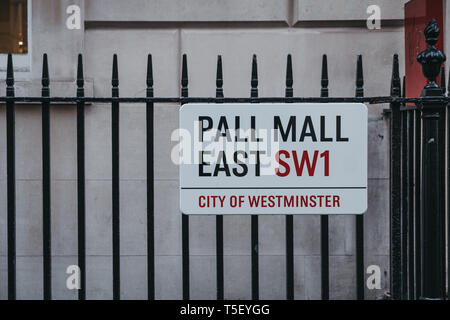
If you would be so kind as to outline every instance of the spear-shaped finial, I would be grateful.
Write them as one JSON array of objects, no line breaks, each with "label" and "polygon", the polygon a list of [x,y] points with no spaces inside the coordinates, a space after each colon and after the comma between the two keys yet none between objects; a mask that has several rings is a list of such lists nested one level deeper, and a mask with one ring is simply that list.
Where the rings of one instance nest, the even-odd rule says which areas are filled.
[{"label": "spear-shaped finial", "polygon": [[402,97],[405,98],[406,96],[406,76],[403,76],[402,83]]},{"label": "spear-shaped finial", "polygon": [[182,63],[182,68],[181,87],[182,85],[181,92],[181,96],[184,97],[188,97],[188,74],[187,59],[187,55],[185,54],[183,54]]},{"label": "spear-shaped finial", "polygon": [[287,57],[286,76],[286,85],[285,96],[288,97],[293,97],[293,80],[292,61],[291,54],[288,54]]},{"label": "spear-shaped finial", "polygon": [[42,79],[42,96],[49,96],[49,79],[48,62],[47,55],[45,52],[43,55],[43,60]]},{"label": "spear-shaped finial", "polygon": [[152,59],[152,55],[150,54],[148,54],[147,65],[147,73],[146,77],[147,91],[147,97],[153,97],[153,74]]},{"label": "spear-shaped finial", "polygon": [[327,58],[327,56],[325,53],[322,58],[322,64],[321,83],[321,97],[328,97],[329,93],[328,84],[329,84],[328,75]]},{"label": "spear-shaped finial", "polygon": [[364,95],[364,91],[363,87],[364,83],[363,76],[363,72],[362,55],[358,55],[357,61],[356,78],[356,97],[361,97]]},{"label": "spear-shaped finial", "polygon": [[223,78],[222,63],[222,59],[221,55],[218,55],[217,59],[217,63],[216,82],[216,98],[222,98],[224,97],[223,90]]},{"label": "spear-shaped finial", "polygon": [[7,69],[6,82],[7,86],[6,91],[7,96],[14,96],[14,77],[13,66],[12,55],[13,54],[9,53],[7,59]]},{"label": "spear-shaped finial", "polygon": [[401,88],[399,70],[399,65],[398,54],[394,54],[393,59],[392,75],[391,80],[391,96],[400,96],[401,92]]},{"label": "spear-shaped finial", "polygon": [[146,83],[148,87],[152,87],[153,85],[153,79],[152,62],[152,55],[150,54],[148,54],[147,64],[147,68]]},{"label": "spear-shaped finial", "polygon": [[83,67],[83,64],[82,53],[78,54],[77,72],[77,86],[78,88],[82,88],[84,85]]},{"label": "spear-shaped finial", "polygon": [[113,87],[118,87],[119,83],[118,72],[118,65],[117,54],[114,54],[113,57],[112,75],[112,82],[111,82]]},{"label": "spear-shaped finial", "polygon": [[428,46],[425,50],[418,54],[417,60],[422,66],[422,70],[423,74],[428,80],[426,85],[423,89],[434,89],[434,90],[423,92],[425,95],[429,94],[433,95],[435,94],[440,95],[439,91],[439,87],[436,83],[436,79],[439,74],[442,63],[446,61],[446,57],[444,53],[443,53],[434,46],[437,42],[440,31],[436,22],[433,18],[427,25],[424,31],[426,42]]},{"label": "spear-shaped finial", "polygon": [[49,79],[48,62],[47,55],[45,52],[43,55],[43,61],[42,78],[42,84],[45,88],[46,87],[49,85]]},{"label": "spear-shaped finial", "polygon": [[257,63],[257,59],[256,54],[253,54],[252,63],[251,82],[251,97],[254,98],[258,97],[258,80]]}]

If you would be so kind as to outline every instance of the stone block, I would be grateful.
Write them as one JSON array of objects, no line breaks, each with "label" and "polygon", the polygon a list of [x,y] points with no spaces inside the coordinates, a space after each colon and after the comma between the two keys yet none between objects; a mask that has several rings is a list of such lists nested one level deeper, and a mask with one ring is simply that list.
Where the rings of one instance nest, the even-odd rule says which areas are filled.
[{"label": "stone block", "polygon": [[275,3],[269,0],[228,0],[226,3],[218,0],[207,1],[203,0],[195,0],[188,3],[182,0],[168,1],[158,0],[144,1],[140,0],[135,2],[134,6],[127,5],[119,1],[108,1],[101,0],[93,2],[86,1],[86,21],[92,21],[103,22],[108,21],[167,22],[245,22],[261,21],[264,22],[287,22],[289,14],[289,1],[285,0],[279,1]]}]

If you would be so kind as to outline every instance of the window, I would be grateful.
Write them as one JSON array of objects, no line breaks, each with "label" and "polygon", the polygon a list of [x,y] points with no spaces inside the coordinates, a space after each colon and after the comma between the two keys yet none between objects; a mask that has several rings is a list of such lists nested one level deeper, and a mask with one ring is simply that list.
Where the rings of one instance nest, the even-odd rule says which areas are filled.
[{"label": "window", "polygon": [[0,0],[0,53],[5,53],[24,54],[28,53],[28,23],[27,0]]}]

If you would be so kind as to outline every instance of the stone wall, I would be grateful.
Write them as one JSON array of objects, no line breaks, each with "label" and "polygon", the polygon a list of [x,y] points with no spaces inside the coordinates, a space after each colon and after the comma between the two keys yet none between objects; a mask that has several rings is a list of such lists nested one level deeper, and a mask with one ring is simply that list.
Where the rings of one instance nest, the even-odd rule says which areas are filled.
[{"label": "stone wall", "polygon": [[[251,55],[258,54],[259,96],[283,96],[286,55],[292,53],[294,74],[294,95],[299,96],[318,96],[320,91],[320,70],[322,53],[328,55],[330,96],[354,96],[356,56],[362,53],[364,65],[365,95],[389,95],[393,53],[398,53],[404,62],[403,1],[377,1],[381,9],[381,30],[366,29],[367,9],[372,1],[316,0],[189,0],[136,0],[132,1],[32,0],[31,71],[18,74],[20,94],[39,96],[42,52],[48,52],[52,95],[75,95],[76,53],[84,53],[87,94],[100,97],[111,95],[111,69],[113,52],[118,54],[121,96],[144,96],[147,53],[153,54],[155,96],[179,96],[181,55],[188,54],[190,96],[214,96],[217,54],[222,54],[225,96],[250,96]],[[146,214],[145,105],[122,104],[120,112],[120,171],[122,299],[146,299]],[[111,171],[111,112],[109,104],[90,104],[86,108],[87,299],[112,299]],[[41,107],[37,104],[18,104],[16,110],[17,210],[17,296],[21,299],[42,299]],[[172,131],[178,127],[178,105],[156,104],[155,110],[155,225],[156,299],[177,299],[182,297],[181,216],[178,206],[178,168],[170,161]],[[76,106],[66,104],[51,106],[53,296],[60,299],[76,299],[77,293],[65,288],[66,266],[77,263],[76,192]],[[366,298],[373,299],[387,290],[389,267],[389,142],[388,122],[382,115],[383,105],[369,105],[369,208],[365,216],[365,266],[380,265],[382,272],[382,290],[366,290]],[[250,299],[251,295],[250,216],[231,216],[224,218],[225,299]],[[260,299],[285,299],[285,216],[261,216],[259,222],[260,260]],[[294,220],[295,248],[295,299],[320,299],[320,218],[316,216],[296,216]],[[330,222],[330,298],[335,299],[352,299],[356,297],[355,264],[355,216],[332,216]],[[190,218],[191,299],[216,299],[215,216],[194,216]],[[3,134],[0,141],[0,299],[7,298],[6,237],[6,140]],[[83,23],[81,30],[69,30],[65,27],[66,7],[71,4],[80,4]],[[4,106],[0,106],[0,133],[6,130]],[[5,94],[4,80],[0,84],[0,96]],[[4,69],[0,69],[0,79],[4,79]]]}]

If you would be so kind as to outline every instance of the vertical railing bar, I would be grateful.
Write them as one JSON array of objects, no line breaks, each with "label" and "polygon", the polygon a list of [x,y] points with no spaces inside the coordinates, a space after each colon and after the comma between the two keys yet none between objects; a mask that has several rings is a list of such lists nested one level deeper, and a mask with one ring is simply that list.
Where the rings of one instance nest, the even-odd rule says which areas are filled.
[{"label": "vertical railing bar", "polygon": [[422,261],[421,278],[422,286],[421,299],[427,299],[440,300],[444,299],[445,276],[445,191],[445,147],[445,116],[444,91],[435,84],[442,64],[446,58],[444,54],[434,47],[440,32],[436,21],[432,19],[423,31],[428,48],[417,55],[417,61],[421,64],[423,73],[427,80],[420,97],[429,97],[434,99],[421,101],[418,105],[421,111],[423,128],[422,139],[422,187],[421,214],[422,222],[421,235]]},{"label": "vertical railing bar", "polygon": [[[257,215],[251,215],[251,255],[252,277],[252,300],[258,300],[259,298],[259,240],[259,224]],[[252,60],[251,86],[250,98],[258,98],[258,86],[257,63],[257,58],[254,53]],[[256,101],[252,101],[252,103],[256,103]]]},{"label": "vertical railing bar", "polygon": [[[77,213],[78,235],[78,264],[80,271],[80,287],[78,291],[78,300],[86,300],[86,262],[85,239],[85,177],[85,126],[84,101],[78,101],[77,104]],[[82,55],[78,54],[77,77],[77,89],[76,93],[77,97],[84,97],[84,83],[83,68]]]},{"label": "vertical railing bar", "polygon": [[[445,167],[446,155],[445,151],[446,147],[446,107],[441,109],[440,114],[438,127],[439,133],[439,145],[440,151],[439,155],[440,157],[439,161],[440,165],[439,170],[441,179],[440,184],[442,188],[440,203],[441,209],[440,208],[441,215],[440,219],[443,223],[442,222],[440,233],[441,237],[440,241],[441,261],[441,276],[442,282],[441,284],[444,300],[446,295],[446,242],[445,209],[446,205],[445,192],[446,181],[445,177],[446,171]],[[442,91],[442,95],[444,98],[446,91],[445,66],[441,66],[440,86]]]},{"label": "vertical railing bar", "polygon": [[[154,145],[153,141],[154,135],[154,102],[146,102],[146,130],[147,174],[147,269],[148,291],[148,300],[155,300],[155,268],[154,245],[154,158]],[[146,82],[147,86],[146,93],[147,97],[154,97],[153,86],[152,54],[149,54],[147,64],[147,75]]]},{"label": "vertical railing bar", "polygon": [[[6,135],[7,141],[7,227],[8,263],[8,300],[16,300],[16,205],[15,194],[16,190],[15,181],[15,118],[14,101],[6,101],[6,123],[7,131]],[[14,79],[12,55],[8,53],[6,84],[6,97],[14,97]]]},{"label": "vertical railing bar", "polygon": [[417,301],[420,298],[421,294],[421,249],[420,245],[421,241],[421,176],[421,146],[422,124],[421,111],[417,109],[415,111],[415,179],[414,183],[415,187],[414,193],[415,193],[415,238],[415,297]]},{"label": "vertical railing bar", "polygon": [[[390,105],[391,112],[390,125],[390,137],[391,141],[390,152],[390,175],[391,179],[390,190],[391,195],[390,202],[390,274],[390,290],[392,299],[396,300],[401,298],[401,225],[401,125],[400,104],[396,102]],[[391,96],[396,97],[400,96],[401,92],[401,86],[399,72],[399,67],[398,54],[393,55],[393,64],[391,84]]]},{"label": "vertical railing bar", "polygon": [[[450,110],[449,108],[450,104],[447,104],[447,109],[446,107],[447,113],[447,300],[450,300]],[[449,72],[448,88],[444,88],[443,92],[447,91],[447,96],[450,96],[450,70]]]},{"label": "vertical railing bar", "polygon": [[[119,104],[117,101],[113,101],[111,110],[112,132],[112,231],[113,271],[113,300],[120,300],[120,211],[119,168]],[[118,67],[117,56],[115,53],[113,57],[112,78],[112,97],[119,97],[119,90]]]},{"label": "vertical railing bar", "polygon": [[[414,125],[414,114],[412,109],[407,112],[407,166],[408,188],[408,300],[414,300],[414,276],[415,272],[414,261],[414,194]],[[403,97],[406,97],[406,77],[403,77]]]},{"label": "vertical railing bar", "polygon": [[[405,110],[404,112],[401,112],[401,266],[402,274],[401,293],[402,299],[407,299],[408,289],[408,283],[407,279],[408,271],[408,199],[408,190],[407,149],[408,145],[407,118],[407,114]],[[403,92],[402,97],[404,94],[404,87]]]},{"label": "vertical railing bar", "polygon": [[[189,216],[183,213],[182,214],[182,263],[183,285],[183,300],[190,300],[190,283],[189,248]],[[188,79],[187,58],[186,54],[183,54],[182,66],[181,89],[181,97],[184,98],[188,97]],[[186,102],[181,101],[181,105]]]},{"label": "vertical railing bar", "polygon": [[[356,286],[357,300],[364,300],[364,220],[363,215],[357,215],[356,218],[356,275],[357,277]],[[363,87],[364,83],[363,76],[363,72],[362,55],[358,55],[356,77],[356,88],[355,97],[364,97],[364,91]]]},{"label": "vertical railing bar", "polygon": [[[224,300],[224,258],[223,254],[224,250],[223,245],[223,215],[216,215],[216,258],[217,292],[217,300]],[[218,55],[217,60],[216,86],[216,103],[223,103],[223,99],[224,95],[223,90],[223,78],[222,63],[222,59],[221,55]]]},{"label": "vertical railing bar", "polygon": [[[294,300],[294,236],[293,215],[286,215],[286,280],[286,300]],[[286,77],[286,81],[285,98],[293,97],[293,82],[292,61],[291,54],[288,54],[287,58]]]},{"label": "vertical railing bar", "polygon": [[[329,215],[321,215],[321,219],[320,223],[321,233],[321,296],[322,300],[329,300]],[[329,91],[328,86],[329,82],[328,77],[327,56],[325,53],[322,58],[322,67],[321,86],[320,97],[329,97]]]},{"label": "vertical railing bar", "polygon": [[[51,218],[51,204],[50,199],[51,195],[50,164],[50,125],[49,102],[43,100],[42,105],[42,170],[43,214],[43,294],[44,300],[51,300]],[[49,77],[47,56],[44,52],[43,58],[42,81],[42,97],[50,97],[49,82]]]},{"label": "vertical railing bar", "polygon": [[[442,254],[445,252],[443,246],[443,230],[444,224],[441,220],[444,214],[443,191],[444,174],[442,160],[445,146],[443,143],[443,116],[442,109],[437,107],[443,107],[443,102],[434,104],[424,104],[422,111],[423,126],[422,143],[423,147],[422,156],[422,205],[421,209],[422,221],[421,237],[422,259],[422,292],[421,299],[443,299],[444,295],[444,288],[445,281],[442,277],[443,273],[443,264],[445,260]],[[422,96],[437,96],[437,88],[432,92],[431,87],[425,87],[422,92]]]},{"label": "vertical railing bar", "polygon": [[[449,110],[450,104],[447,104],[447,109],[446,107],[447,113],[447,300],[450,300],[450,108]],[[444,88],[443,92],[447,91],[447,96],[450,96],[450,70],[449,72],[448,88]]]}]

